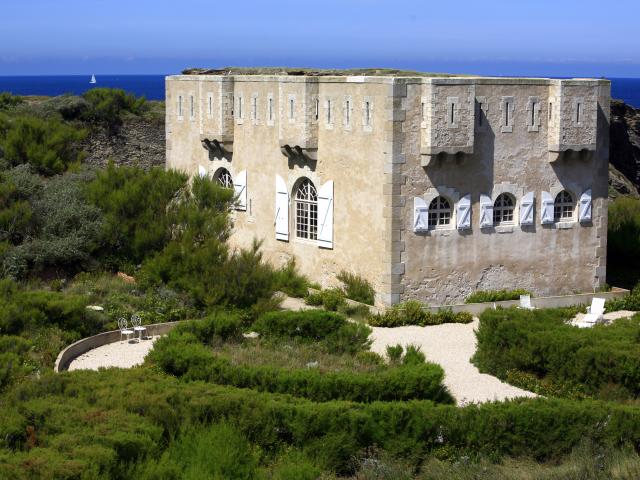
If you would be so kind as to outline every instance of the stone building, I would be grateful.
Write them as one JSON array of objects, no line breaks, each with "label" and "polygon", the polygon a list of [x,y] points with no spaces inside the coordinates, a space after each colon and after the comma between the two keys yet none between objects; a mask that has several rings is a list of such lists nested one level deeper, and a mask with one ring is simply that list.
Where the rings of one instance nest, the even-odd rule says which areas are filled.
[{"label": "stone building", "polygon": [[380,305],[415,299],[436,305],[460,302],[474,290],[525,288],[540,296],[594,291],[605,284],[610,81],[591,79],[566,79],[327,75],[309,72],[297,75],[233,74],[201,74],[170,76],[166,80],[166,130],[167,166],[193,174],[210,175],[238,192],[232,244],[245,248],[257,237],[267,258],[279,265],[294,256],[301,271],[325,287],[336,283],[336,275],[343,269],[366,277],[375,287]]}]

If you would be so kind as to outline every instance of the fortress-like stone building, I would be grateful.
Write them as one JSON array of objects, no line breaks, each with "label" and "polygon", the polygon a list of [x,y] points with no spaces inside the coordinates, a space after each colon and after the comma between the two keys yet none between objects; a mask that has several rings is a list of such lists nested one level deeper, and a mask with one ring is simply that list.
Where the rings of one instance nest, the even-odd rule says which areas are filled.
[{"label": "fortress-like stone building", "polygon": [[525,288],[541,296],[594,291],[605,284],[610,84],[609,80],[452,77],[382,75],[360,76],[307,72],[267,75],[222,73],[169,76],[166,80],[167,166],[193,174],[210,175],[237,191],[238,200],[232,244],[246,247],[259,238],[266,257],[277,264],[294,257],[301,271],[325,287],[336,283],[336,275],[343,269],[366,277],[376,288],[378,304],[392,304],[413,298],[435,305],[459,302],[476,289]]}]

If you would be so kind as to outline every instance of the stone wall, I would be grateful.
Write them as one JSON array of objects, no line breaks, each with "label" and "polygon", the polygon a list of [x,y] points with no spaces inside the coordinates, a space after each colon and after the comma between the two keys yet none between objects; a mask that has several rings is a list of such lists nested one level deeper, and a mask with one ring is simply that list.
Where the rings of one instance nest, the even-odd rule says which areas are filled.
[{"label": "stone wall", "polygon": [[[456,303],[476,289],[526,288],[539,296],[593,291],[605,282],[609,81],[592,80],[388,77],[240,75],[181,75],[167,78],[167,165],[194,174],[216,175],[223,167],[235,178],[244,178],[244,204],[234,215],[233,246],[249,247],[254,239],[260,240],[267,259],[279,264],[295,257],[302,272],[325,286],[335,285],[335,275],[344,269],[362,275],[373,283],[379,304],[393,304],[413,297],[434,304]],[[327,249],[317,241],[296,238],[294,193],[302,178],[310,179],[318,190],[333,181],[333,242]],[[577,222],[577,205],[573,220],[540,225],[541,192],[554,196],[565,188],[576,202],[587,189],[592,191],[592,221]],[[414,233],[414,198],[427,202],[443,194],[453,206],[451,226]],[[513,224],[480,229],[479,219],[481,194],[494,201],[500,193],[509,193],[516,201]],[[288,195],[288,239],[276,239],[276,176],[281,178]],[[535,195],[535,219],[532,225],[519,225],[518,216],[521,200],[528,191]],[[466,195],[471,199],[471,229],[456,229],[457,206]],[[581,125],[572,124],[578,107],[581,113]]]}]

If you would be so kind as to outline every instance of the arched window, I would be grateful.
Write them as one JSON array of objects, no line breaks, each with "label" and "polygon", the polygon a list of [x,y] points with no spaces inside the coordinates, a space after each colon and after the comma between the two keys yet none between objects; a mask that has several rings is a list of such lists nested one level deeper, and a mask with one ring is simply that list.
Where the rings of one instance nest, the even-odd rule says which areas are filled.
[{"label": "arched window", "polygon": [[515,203],[514,199],[510,194],[502,193],[496,199],[493,210],[493,221],[494,225],[508,224],[512,224],[514,220],[514,213]]},{"label": "arched window", "polygon": [[234,185],[232,177],[229,171],[225,168],[221,168],[215,173],[214,178],[222,187],[227,188],[233,188]]},{"label": "arched window", "polygon": [[304,179],[298,186],[295,192],[295,200],[296,214],[295,218],[296,224],[296,236],[299,238],[314,240],[318,239],[317,238],[318,200],[315,185],[308,179]]},{"label": "arched window", "polygon": [[428,228],[436,228],[450,225],[451,221],[451,216],[452,210],[449,202],[444,196],[438,196],[431,201],[428,211]]},{"label": "arched window", "polygon": [[571,194],[568,191],[564,190],[557,194],[554,201],[554,222],[566,221],[570,221],[573,219],[575,207],[575,203]]}]

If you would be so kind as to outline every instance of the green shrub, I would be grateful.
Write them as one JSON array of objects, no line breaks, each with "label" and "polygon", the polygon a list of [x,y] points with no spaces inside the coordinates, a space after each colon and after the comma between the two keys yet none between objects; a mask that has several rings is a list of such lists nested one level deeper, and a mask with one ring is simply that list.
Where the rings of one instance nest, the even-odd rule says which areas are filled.
[{"label": "green shrub", "polygon": [[402,362],[405,365],[419,365],[425,363],[425,356],[420,347],[412,344],[407,345],[405,353]]},{"label": "green shrub", "polygon": [[386,349],[386,353],[390,363],[396,364],[400,363],[403,353],[404,349],[403,349],[402,345],[398,344],[394,346],[388,345]]},{"label": "green shrub", "polygon": [[344,309],[347,305],[344,293],[340,288],[330,288],[318,291],[317,293],[308,293],[305,298],[305,304],[313,306],[322,306],[327,310],[334,312]]},{"label": "green shrub", "polygon": [[625,296],[626,297],[612,299],[607,301],[605,305],[607,313],[609,312],[621,310],[640,311],[640,282],[632,290],[629,295]]},{"label": "green shrub", "polygon": [[498,290],[476,291],[470,295],[465,299],[465,303],[469,304],[474,303],[481,303],[514,300],[518,300],[521,295],[531,295],[531,293],[523,289],[515,289],[513,290]]},{"label": "green shrub", "polygon": [[450,309],[442,309],[435,313],[425,310],[423,304],[417,301],[410,300],[387,309],[384,313],[371,315],[367,321],[371,326],[382,327],[395,327],[407,325],[416,325],[421,326],[436,325],[444,323],[469,323],[473,321],[473,316],[467,312],[461,312],[455,313]]},{"label": "green shrub", "polygon": [[186,479],[201,479],[205,480],[226,479],[251,480],[255,478],[258,462],[258,458],[251,445],[237,429],[227,423],[219,423],[207,426],[194,426],[186,428],[168,447],[162,454],[159,459],[151,458],[140,466],[134,477],[147,480]]},{"label": "green shrub", "polygon": [[55,119],[44,120],[34,117],[18,117],[10,124],[8,129],[0,140],[0,146],[4,152],[4,161],[11,167],[23,164],[30,164],[42,175],[52,175],[62,173],[73,165],[78,165],[84,156],[79,148],[79,144],[86,136],[86,131],[65,124]]},{"label": "green shrub", "polygon": [[352,300],[370,305],[374,305],[375,296],[375,292],[369,281],[357,275],[343,270],[338,274],[337,279],[343,283],[344,285],[343,289],[346,297]]},{"label": "green shrub", "polygon": [[301,338],[306,340],[315,341],[323,340],[347,324],[345,317],[336,313],[319,310],[306,310],[302,311],[293,311],[271,312],[264,315],[257,320],[253,326],[254,330],[266,336]]},{"label": "green shrub", "polygon": [[0,110],[6,110],[14,107],[24,102],[22,97],[13,95],[9,92],[0,92]]},{"label": "green shrub", "polygon": [[449,403],[453,400],[442,384],[444,374],[442,368],[434,364],[425,364],[423,355],[415,350],[412,357],[405,358],[405,366],[394,368],[387,368],[369,373],[353,373],[348,371],[332,372],[321,372],[316,369],[289,369],[265,366],[247,365],[238,365],[221,355],[215,355],[200,343],[195,335],[181,331],[176,331],[157,341],[148,358],[167,373],[179,376],[187,380],[202,380],[214,383],[277,393],[285,393],[318,401],[326,401],[339,399],[362,402],[419,399],[429,399],[439,402]]},{"label": "green shrub", "polygon": [[640,317],[617,320],[613,325],[582,329],[564,323],[575,314],[575,309],[553,309],[529,311],[512,308],[508,309],[487,310],[480,316],[480,325],[477,331],[478,347],[474,359],[475,363],[482,371],[491,373],[503,379],[507,377],[507,371],[514,370],[530,373],[541,379],[555,383],[571,385],[578,384],[590,395],[597,395],[614,385],[626,390],[626,396],[637,397],[640,393],[640,351],[637,340],[640,330]]},{"label": "green shrub", "polygon": [[[4,274],[16,278],[20,278],[47,270],[56,270],[61,273],[74,273],[83,268],[88,268],[94,264],[93,254],[99,246],[102,224],[102,214],[98,208],[88,203],[84,197],[83,187],[89,177],[85,174],[68,174],[52,178],[34,191],[26,204],[30,215],[23,215],[23,221],[28,218],[29,224],[27,228],[30,234],[17,241],[14,236],[14,247],[5,253],[3,261]],[[23,176],[22,180],[24,184],[24,175],[11,175],[12,178]],[[0,218],[11,209],[1,211]]]},{"label": "green shrub", "polygon": [[109,88],[94,88],[84,93],[83,97],[88,104],[88,108],[79,110],[79,119],[103,126],[112,133],[115,133],[122,124],[122,116],[126,112],[138,115],[142,113],[146,107],[146,99],[143,97],[137,98],[131,94],[127,94],[124,90]]},{"label": "green shrub", "polygon": [[212,344],[219,340],[225,341],[240,338],[242,331],[242,320],[239,314],[232,313],[221,311],[216,311],[201,319],[181,323],[175,327],[175,331],[179,333],[189,333],[194,335],[201,343]]},{"label": "green shrub", "polygon": [[321,290],[320,292],[314,293],[308,293],[305,298],[305,302],[307,305],[314,306],[322,306],[323,302],[323,296]]},{"label": "green shrub", "polygon": [[170,240],[175,219],[168,214],[169,208],[179,191],[185,188],[188,177],[175,171],[156,168],[145,171],[136,167],[117,167],[111,162],[106,169],[98,172],[95,179],[86,186],[87,199],[100,209],[104,215],[104,227],[102,235],[103,254],[117,268],[124,263],[139,263],[149,256],[161,250]]},{"label": "green shrub", "polygon": [[[134,456],[147,455],[150,460],[157,457],[168,439],[174,438],[185,424],[226,422],[264,453],[276,452],[281,448],[301,448],[322,468],[348,472],[363,450],[375,445],[395,458],[406,458],[415,467],[433,455],[449,452],[448,458],[488,458],[497,461],[506,456],[559,461],[587,438],[598,448],[637,445],[640,441],[640,409],[636,406],[586,400],[578,402],[561,399],[532,399],[471,405],[461,408],[451,405],[437,405],[429,401],[355,403],[339,401],[317,403],[293,397],[197,382],[186,382],[145,369],[113,369],[100,372],[82,371],[59,375],[45,375],[38,380],[22,384],[5,394],[6,408],[0,409],[0,475],[10,478],[41,476],[58,478],[81,477],[80,471],[101,472],[103,476],[122,478],[132,456],[121,448],[123,432],[135,442]],[[33,426],[39,448],[27,448],[27,426]]]},{"label": "green shrub", "polygon": [[607,276],[616,285],[630,287],[640,281],[640,224],[640,199],[627,197],[619,197],[608,204],[607,256],[608,268]]},{"label": "green shrub", "polygon": [[304,276],[300,275],[297,269],[295,259],[291,259],[281,268],[274,272],[274,276],[275,288],[292,297],[296,297],[301,298],[307,296],[309,286],[308,281]]}]

